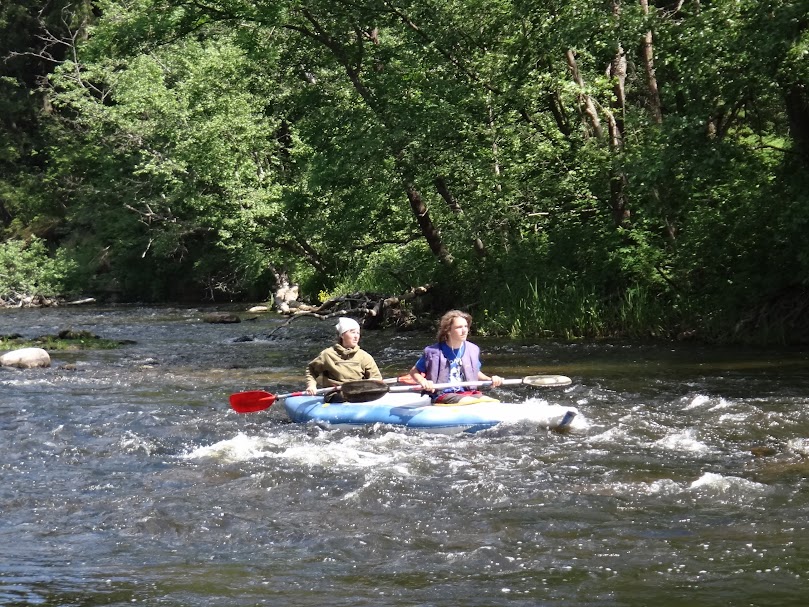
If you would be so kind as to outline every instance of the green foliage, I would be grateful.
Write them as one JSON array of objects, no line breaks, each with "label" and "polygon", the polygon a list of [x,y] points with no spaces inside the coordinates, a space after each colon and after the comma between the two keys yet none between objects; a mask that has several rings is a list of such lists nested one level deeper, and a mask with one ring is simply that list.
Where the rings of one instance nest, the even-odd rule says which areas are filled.
[{"label": "green foliage", "polygon": [[[272,277],[263,259],[267,254],[267,236],[254,237],[259,224],[273,220],[280,190],[273,178],[279,167],[272,155],[274,147],[272,135],[278,123],[263,114],[259,94],[267,93],[262,83],[244,77],[245,55],[225,39],[205,43],[188,40],[130,60],[107,59],[86,69],[85,77],[106,88],[109,102],[100,103],[70,69],[60,69],[54,79],[61,88],[54,102],[77,115],[71,135],[82,139],[75,146],[66,140],[52,152],[57,161],[51,175],[56,188],[70,187],[71,207],[68,220],[74,228],[82,226],[82,239],[71,243],[97,273],[97,287],[129,299],[198,298],[266,289]],[[84,179],[76,188],[70,179],[82,165],[88,170]],[[119,183],[123,188],[111,193],[104,183]]]},{"label": "green foliage", "polygon": [[603,230],[603,239],[584,240],[584,233],[573,229],[566,237],[552,242],[548,239],[527,239],[502,263],[487,263],[487,269],[472,286],[478,293],[466,295],[484,310],[478,321],[482,331],[509,335],[560,336],[568,339],[609,337],[618,335],[638,337],[666,337],[681,326],[676,295],[655,269],[656,249],[650,248],[649,259],[642,255],[628,256],[621,248],[632,246],[619,232]]},{"label": "green foliage", "polygon": [[352,291],[362,291],[384,293],[398,295],[415,286],[436,284],[440,278],[441,268],[422,240],[402,246],[386,246],[369,255],[360,258],[362,266],[353,268],[351,273],[335,284],[332,295]]},{"label": "green foliage", "polygon": [[561,337],[571,340],[585,338],[594,339],[618,336],[643,339],[672,337],[671,328],[679,326],[680,319],[675,306],[671,306],[667,298],[642,286],[630,287],[612,298],[606,298],[588,286],[571,283],[541,283],[527,278],[504,285],[498,294],[490,294],[486,301],[486,306],[478,322],[483,333],[507,334],[512,336]]},{"label": "green foliage", "polygon": [[21,296],[38,296],[51,297],[65,294],[65,279],[75,267],[74,263],[66,257],[63,251],[58,251],[55,256],[50,257],[43,241],[37,238],[32,238],[28,241],[10,240],[0,243],[0,298],[4,299],[10,297],[17,299]]},{"label": "green foliage", "polygon": [[[72,279],[85,288],[126,299],[264,298],[282,273],[301,285],[304,297],[359,290],[399,293],[419,284],[435,283],[438,305],[486,310],[481,323],[491,332],[577,337],[670,335],[693,328],[709,336],[730,336],[737,321],[767,298],[808,280],[809,257],[802,242],[808,220],[809,106],[808,30],[803,0],[722,0],[651,7],[580,0],[534,3],[517,0],[428,0],[387,3],[336,0],[179,3],[168,0],[104,1],[69,12],[60,31],[47,10],[40,25],[30,10],[0,9],[0,27],[26,33],[7,36],[41,70],[35,42],[45,30],[64,36],[56,67],[48,76],[46,112],[29,103],[34,84],[19,67],[0,74],[4,109],[29,128],[10,128],[0,152],[0,219],[4,235],[40,235],[79,263]],[[651,34],[659,107],[644,66],[647,34]],[[613,68],[626,59],[625,81]]]}]

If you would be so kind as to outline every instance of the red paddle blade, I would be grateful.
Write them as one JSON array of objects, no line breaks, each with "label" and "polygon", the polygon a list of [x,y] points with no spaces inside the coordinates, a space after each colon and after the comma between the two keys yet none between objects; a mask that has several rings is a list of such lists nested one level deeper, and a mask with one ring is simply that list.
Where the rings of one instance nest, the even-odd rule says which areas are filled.
[{"label": "red paddle blade", "polygon": [[263,391],[256,390],[254,391],[249,391],[232,394],[230,397],[230,404],[233,409],[239,413],[250,413],[264,410],[270,407],[276,401],[276,396],[270,393]]}]

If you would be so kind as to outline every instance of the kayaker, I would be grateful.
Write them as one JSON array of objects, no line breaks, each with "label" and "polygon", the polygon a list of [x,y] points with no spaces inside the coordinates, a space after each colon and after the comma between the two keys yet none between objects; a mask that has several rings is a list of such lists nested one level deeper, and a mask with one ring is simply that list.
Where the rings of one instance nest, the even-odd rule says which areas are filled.
[{"label": "kayaker", "polygon": [[[314,395],[318,387],[323,388],[337,386],[345,382],[367,379],[383,380],[381,374],[376,363],[371,355],[358,346],[360,338],[360,324],[355,320],[348,317],[341,317],[335,327],[337,334],[337,343],[321,351],[319,355],[309,362],[306,369],[306,394]],[[338,391],[329,393],[325,396],[326,402],[342,402],[342,397]]]},{"label": "kayaker", "polygon": [[473,319],[468,313],[458,310],[450,310],[443,315],[439,323],[437,334],[437,342],[425,348],[422,355],[410,371],[410,375],[422,388],[424,392],[432,393],[433,401],[438,404],[462,404],[481,399],[482,395],[480,391],[461,386],[435,391],[433,384],[458,383],[472,381],[491,381],[494,388],[502,384],[502,378],[496,375],[489,377],[481,371],[480,350],[478,346],[466,340]]}]

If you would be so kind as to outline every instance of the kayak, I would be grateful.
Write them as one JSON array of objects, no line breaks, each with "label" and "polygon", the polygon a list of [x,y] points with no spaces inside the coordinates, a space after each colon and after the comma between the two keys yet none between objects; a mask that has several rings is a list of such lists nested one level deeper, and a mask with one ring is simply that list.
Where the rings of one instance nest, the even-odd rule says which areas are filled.
[{"label": "kayak", "polygon": [[464,405],[433,405],[429,397],[413,393],[389,393],[377,399],[360,403],[324,403],[324,396],[290,396],[283,401],[288,415],[292,421],[302,423],[312,422],[334,427],[353,427],[377,424],[384,424],[440,433],[472,433],[491,428],[499,424],[529,422],[548,429],[567,430],[578,412],[575,408],[548,404],[538,400],[531,400],[525,403],[483,402]]}]

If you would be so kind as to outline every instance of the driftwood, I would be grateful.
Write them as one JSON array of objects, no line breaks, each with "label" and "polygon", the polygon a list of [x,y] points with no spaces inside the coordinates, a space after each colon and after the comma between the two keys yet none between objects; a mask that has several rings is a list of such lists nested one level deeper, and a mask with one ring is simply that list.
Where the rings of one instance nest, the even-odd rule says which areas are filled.
[{"label": "driftwood", "polygon": [[414,329],[418,321],[413,309],[420,307],[413,305],[416,301],[429,296],[431,284],[411,289],[405,293],[397,296],[368,292],[358,292],[331,298],[317,306],[296,302],[285,310],[278,311],[291,317],[268,334],[268,338],[298,318],[313,317],[322,320],[343,316],[355,317],[364,329],[384,328],[392,326],[400,330]]},{"label": "driftwood", "polygon": [[62,305],[80,305],[94,303],[97,301],[93,298],[87,298],[71,301],[67,301],[61,297],[48,297],[40,295],[30,295],[13,292],[0,294],[0,308],[25,308],[56,307]]}]

